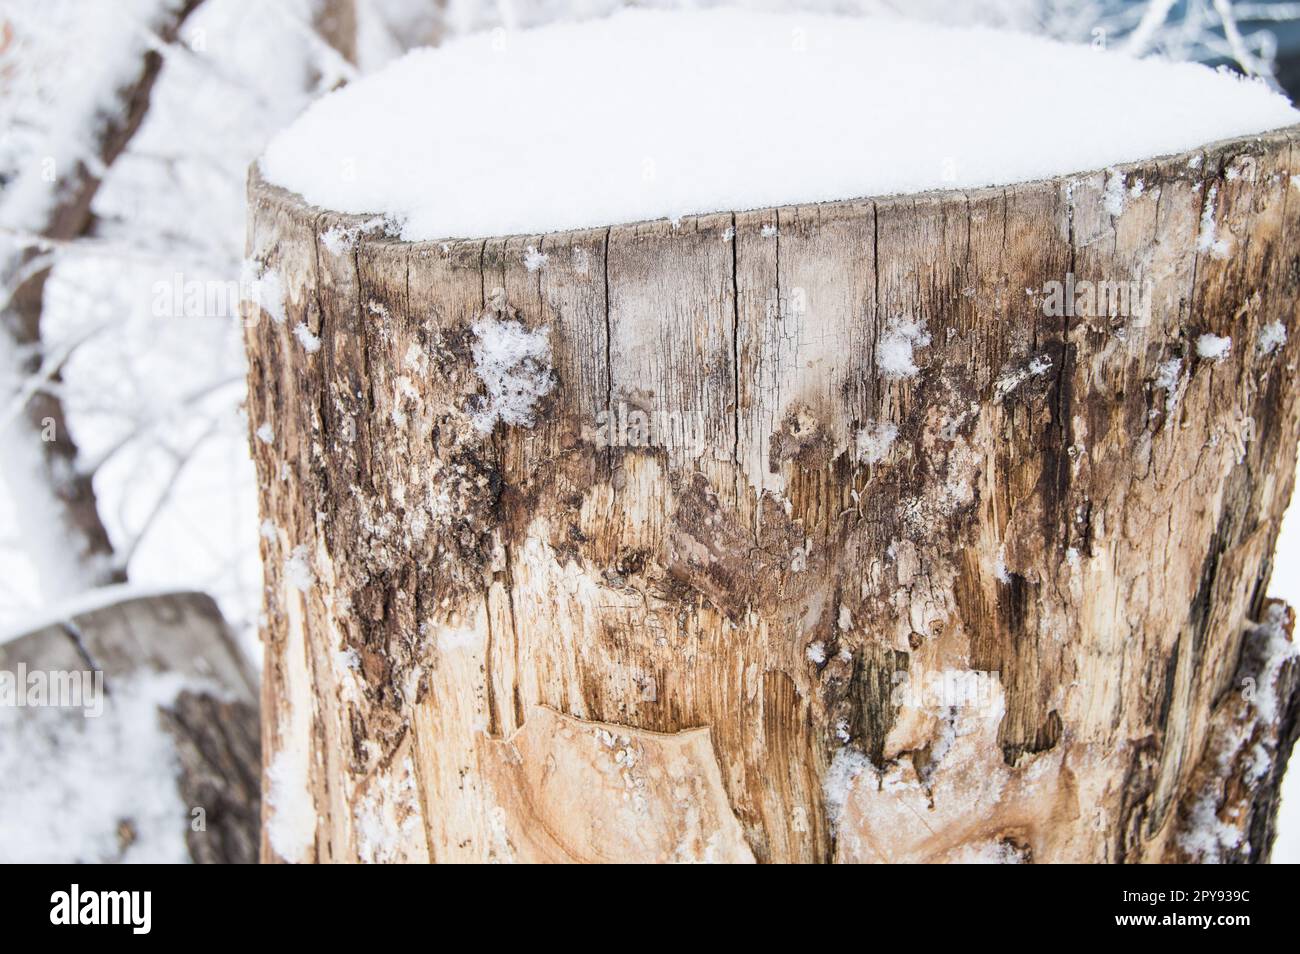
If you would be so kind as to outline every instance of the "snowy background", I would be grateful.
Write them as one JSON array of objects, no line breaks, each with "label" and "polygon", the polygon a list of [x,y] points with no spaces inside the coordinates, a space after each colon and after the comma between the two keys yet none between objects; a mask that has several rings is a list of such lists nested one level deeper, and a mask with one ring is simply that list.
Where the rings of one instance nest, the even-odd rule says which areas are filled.
[{"label": "snowy background", "polygon": [[[471,31],[514,30],[557,19],[599,17],[621,6],[712,6],[705,2],[583,0],[202,0],[174,40],[158,35],[156,23],[181,0],[12,0],[0,4],[0,249],[6,257],[36,249],[53,268],[45,290],[37,375],[18,371],[14,341],[0,338],[11,353],[0,366],[0,425],[6,450],[0,458],[0,641],[85,603],[87,586],[123,580],[130,590],[198,589],[212,594],[256,665],[260,578],[255,486],[243,414],[244,362],[235,301],[194,314],[160,316],[159,291],[183,282],[237,281],[243,256],[245,172],[275,133],[324,92],[382,66],[409,49]],[[1042,0],[768,0],[741,5],[974,23],[1156,55],[1231,65],[1300,95],[1300,4],[1195,0],[1137,2]],[[92,170],[102,177],[90,227],[69,242],[41,243],[21,184],[46,160],[91,157],[98,115],[114,108],[109,94],[151,48],[164,58],[145,122],[110,168]],[[74,546],[49,518],[50,492],[24,455],[9,450],[21,439],[25,405],[37,393],[60,401],[79,451],[75,470],[93,480],[96,510],[112,546],[93,566],[79,565]],[[1279,547],[1271,593],[1300,606],[1300,512],[1291,508]],[[1300,773],[1291,773],[1275,861],[1300,861]],[[342,56],[321,24],[332,6],[356,11],[356,48]]]}]

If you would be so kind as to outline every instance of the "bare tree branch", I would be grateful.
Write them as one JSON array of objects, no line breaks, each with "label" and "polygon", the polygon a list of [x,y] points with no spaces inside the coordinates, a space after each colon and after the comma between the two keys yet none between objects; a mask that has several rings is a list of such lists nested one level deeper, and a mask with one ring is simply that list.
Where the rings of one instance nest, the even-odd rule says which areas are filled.
[{"label": "bare tree branch", "polygon": [[[36,441],[43,432],[55,438],[40,442],[41,457],[49,489],[56,498],[49,509],[61,511],[63,524],[72,538],[70,567],[81,570],[74,581],[50,580],[52,567],[43,567],[46,587],[70,586],[75,587],[125,580],[125,569],[111,563],[113,547],[98,510],[92,479],[76,472],[77,447],[71,436],[63,403],[56,395],[39,390],[27,405],[28,433],[17,439]],[[53,241],[67,241],[84,235],[94,220],[90,209],[106,172],[121,155],[143,122],[164,60],[156,49],[147,49],[141,55],[134,79],[111,93],[118,108],[86,117],[94,125],[87,135],[94,143],[93,157],[80,156],[61,183],[50,183],[49,190],[57,190],[41,221],[20,224]],[[42,252],[27,247],[4,265],[3,279],[11,292],[0,314],[0,327],[9,339],[10,348],[20,357],[18,371],[30,375],[40,373],[43,348],[41,323],[45,287],[52,269],[49,263],[30,273],[26,267]],[[169,43],[203,0],[184,0],[166,7],[156,34]]]},{"label": "bare tree branch", "polygon": [[1150,0],[1138,25],[1130,35],[1124,47],[1124,51],[1134,56],[1141,56],[1149,49],[1156,33],[1163,26],[1175,4],[1175,0]]}]

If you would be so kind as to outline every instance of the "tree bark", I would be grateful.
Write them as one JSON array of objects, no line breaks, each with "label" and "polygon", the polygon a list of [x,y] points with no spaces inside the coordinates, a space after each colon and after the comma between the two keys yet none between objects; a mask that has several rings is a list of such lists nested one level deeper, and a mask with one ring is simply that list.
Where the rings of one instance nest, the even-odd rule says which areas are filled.
[{"label": "tree bark", "polygon": [[[1300,406],[1296,388],[1300,155],[1295,128],[1108,170],[1001,188],[849,201],[481,241],[400,243],[362,218],[319,210],[252,175],[249,256],[281,279],[287,321],[248,310],[249,418],[261,488],[266,595],[264,859],[279,861],[1141,861],[1267,859],[1280,776],[1296,729],[1296,674],[1289,613],[1264,601],[1279,522],[1292,491]],[[1081,282],[1148,283],[1150,308],[1052,303]]]}]

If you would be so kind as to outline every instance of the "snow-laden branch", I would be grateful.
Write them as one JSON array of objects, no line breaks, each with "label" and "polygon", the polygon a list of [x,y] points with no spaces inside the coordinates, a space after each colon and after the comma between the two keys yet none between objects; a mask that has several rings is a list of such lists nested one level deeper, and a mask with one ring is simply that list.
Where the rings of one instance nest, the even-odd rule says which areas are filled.
[{"label": "snow-laden branch", "polygon": [[1123,50],[1131,55],[1140,56],[1148,51],[1157,33],[1164,25],[1177,0],[1150,0],[1138,25],[1126,40]]},{"label": "snow-laden branch", "polygon": [[[163,58],[145,43],[124,43],[83,73],[74,75],[53,105],[53,118],[43,142],[0,196],[0,226],[16,234],[29,233],[55,244],[84,236],[94,222],[91,207],[109,168],[124,151],[144,120]],[[124,578],[110,558],[113,547],[98,509],[93,482],[76,473],[77,446],[68,430],[66,416],[58,394],[43,394],[35,401],[39,389],[23,396],[27,413],[7,418],[0,436],[11,448],[4,458],[4,476],[11,492],[27,499],[15,511],[47,596]],[[51,365],[43,353],[44,290],[52,265],[52,250],[9,240],[0,249],[0,281],[4,289],[0,331],[9,380],[42,379],[42,368],[62,366],[57,355]],[[142,22],[163,38],[174,37],[202,0],[142,0],[128,9],[94,7],[85,15],[104,19],[105,43]]]},{"label": "snow-laden branch", "polygon": [[[116,456],[126,447],[156,430],[165,421],[165,416],[159,415],[143,419],[105,449],[90,462],[83,463],[80,467],[80,472],[88,476],[95,474],[110,460]],[[205,384],[184,396],[176,404],[176,408],[189,408],[195,406],[211,395],[228,386],[244,383],[244,378],[241,374],[222,377]]]},{"label": "snow-laden branch", "polygon": [[175,461],[169,477],[148,513],[140,524],[134,536],[125,547],[120,550],[116,558],[116,563],[124,576],[132,558],[156,521],[173,496],[182,472],[198,451],[217,431],[219,424],[218,419],[211,419],[198,437],[184,450],[174,455]]},{"label": "snow-laden branch", "polygon": [[319,32],[308,22],[299,17],[284,4],[274,4],[270,7],[282,21],[306,42],[314,58],[314,63],[320,76],[319,86],[327,91],[339,82],[354,82],[360,74],[356,66],[321,36]]},{"label": "snow-laden branch", "polygon": [[1271,78],[1271,70],[1257,59],[1247,46],[1241,35],[1233,9],[1231,0],[1213,0],[1215,9],[1221,20],[1225,36],[1234,59],[1248,75]]},{"label": "snow-laden branch", "polygon": [[4,431],[23,414],[32,398],[43,390],[60,374],[63,367],[78,347],[111,327],[111,322],[99,322],[52,351],[48,351],[42,355],[40,368],[23,382],[11,399],[7,408],[0,413],[0,432]]}]

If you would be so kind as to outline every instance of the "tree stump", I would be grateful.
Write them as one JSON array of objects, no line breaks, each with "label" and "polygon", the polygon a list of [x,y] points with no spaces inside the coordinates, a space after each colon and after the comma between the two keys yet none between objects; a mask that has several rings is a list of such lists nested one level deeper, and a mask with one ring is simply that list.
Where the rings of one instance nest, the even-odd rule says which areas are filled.
[{"label": "tree stump", "polygon": [[1280,519],[1291,494],[1297,450],[1300,268],[1297,127],[1111,169],[1000,188],[867,199],[487,240],[405,243],[375,220],[323,211],[251,174],[249,247],[260,303],[246,307],[250,430],[260,479],[265,587],[265,861],[1256,861],[1268,858],[1278,785],[1294,738],[1298,704],[1289,610],[1264,598]]}]

